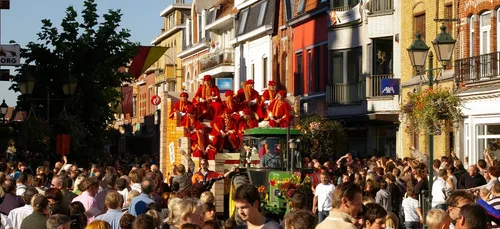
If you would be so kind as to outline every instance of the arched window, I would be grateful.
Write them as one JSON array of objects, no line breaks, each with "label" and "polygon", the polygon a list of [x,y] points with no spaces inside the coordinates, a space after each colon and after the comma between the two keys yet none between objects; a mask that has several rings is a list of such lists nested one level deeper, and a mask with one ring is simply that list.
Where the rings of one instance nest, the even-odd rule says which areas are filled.
[{"label": "arched window", "polygon": [[491,51],[490,47],[491,47],[491,20],[490,22],[491,15],[490,11],[487,11],[480,15],[480,55],[490,53]]}]

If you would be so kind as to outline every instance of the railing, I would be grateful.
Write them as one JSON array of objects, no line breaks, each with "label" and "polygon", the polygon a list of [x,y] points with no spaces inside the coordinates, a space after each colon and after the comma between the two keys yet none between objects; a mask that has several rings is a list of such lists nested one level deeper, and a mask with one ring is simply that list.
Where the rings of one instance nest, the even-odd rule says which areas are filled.
[{"label": "railing", "polygon": [[209,40],[205,37],[201,39],[200,39],[198,43],[193,43],[191,40],[191,44],[186,45],[184,41],[183,48],[182,50],[184,51],[189,49],[199,44],[203,43],[207,43],[208,41]]},{"label": "railing", "polygon": [[364,89],[363,84],[363,80],[355,83],[336,83],[332,85],[327,85],[327,104],[350,104],[362,101],[364,95],[363,90]]},{"label": "railing", "polygon": [[227,65],[231,66],[234,65],[234,50],[232,49],[224,49],[214,53],[210,53],[208,54],[200,60],[200,71],[203,72],[222,65]]},{"label": "railing", "polygon": [[500,52],[492,52],[494,53],[485,54],[477,56],[461,59],[455,60],[455,81],[458,82],[469,83],[481,81],[496,80],[500,80],[499,68],[500,64]]},{"label": "railing", "polygon": [[382,87],[381,89],[382,83],[382,79],[393,79],[393,75],[391,74],[385,74],[383,75],[375,75],[367,76],[366,84],[367,86],[367,97],[378,97],[385,96],[387,95],[382,95]]},{"label": "railing", "polygon": [[372,0],[368,3],[367,7],[370,15],[386,14],[393,13],[394,9],[394,0]]}]

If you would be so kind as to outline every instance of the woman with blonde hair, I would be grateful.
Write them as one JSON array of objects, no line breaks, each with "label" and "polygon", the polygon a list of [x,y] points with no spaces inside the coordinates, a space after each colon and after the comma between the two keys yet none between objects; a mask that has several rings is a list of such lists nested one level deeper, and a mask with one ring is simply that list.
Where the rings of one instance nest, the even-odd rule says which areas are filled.
[{"label": "woman with blonde hair", "polygon": [[133,198],[134,198],[140,195],[140,193],[136,190],[130,190],[132,191],[128,192],[127,199],[124,204],[124,206],[122,210],[124,212],[128,211],[128,209]]},{"label": "woman with blonde hair", "polygon": [[83,176],[78,176],[75,180],[73,188],[73,193],[78,194],[76,195],[80,195],[82,192],[79,188],[79,186],[82,181],[85,177]]},{"label": "woman with blonde hair", "polygon": [[181,228],[181,225],[188,223],[195,224],[199,226],[203,225],[204,221],[204,218],[201,212],[202,210],[201,206],[196,200],[190,199],[182,199],[173,205],[169,213],[169,224],[171,229],[176,229]]},{"label": "woman with blonde hair", "polygon": [[203,205],[204,204],[208,203],[213,204],[215,203],[215,199],[214,194],[210,191],[206,191],[202,193],[200,197],[200,201]]},{"label": "woman with blonde hair", "polygon": [[111,229],[111,228],[110,224],[105,221],[101,220],[95,220],[87,225],[85,229]]}]

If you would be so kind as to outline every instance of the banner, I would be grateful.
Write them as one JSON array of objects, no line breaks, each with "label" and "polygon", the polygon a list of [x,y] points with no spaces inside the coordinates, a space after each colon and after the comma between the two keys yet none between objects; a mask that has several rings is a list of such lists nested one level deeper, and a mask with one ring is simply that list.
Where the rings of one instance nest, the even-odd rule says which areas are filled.
[{"label": "banner", "polygon": [[70,151],[70,135],[64,134],[58,134],[56,137],[56,153],[63,155],[68,155]]},{"label": "banner", "polygon": [[132,117],[133,115],[133,90],[132,86],[123,86],[121,87],[122,97],[122,113],[123,113],[125,117]]},{"label": "banner", "polygon": [[340,25],[345,24],[356,21],[361,19],[360,7],[360,3],[356,5],[356,6],[349,10],[343,11],[334,11],[332,10],[327,12],[329,16],[329,20],[330,24],[329,26]]}]

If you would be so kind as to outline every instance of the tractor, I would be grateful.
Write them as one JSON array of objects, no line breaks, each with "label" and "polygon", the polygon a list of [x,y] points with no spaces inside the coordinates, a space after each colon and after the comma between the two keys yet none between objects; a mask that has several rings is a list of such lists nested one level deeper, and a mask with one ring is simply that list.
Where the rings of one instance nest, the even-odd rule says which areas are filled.
[{"label": "tractor", "polygon": [[[261,210],[265,212],[268,217],[281,219],[285,213],[289,210],[287,200],[290,199],[294,192],[299,190],[310,194],[310,186],[307,185],[308,174],[312,173],[312,169],[302,169],[302,158],[300,152],[296,151],[296,146],[302,133],[298,129],[284,128],[270,128],[260,127],[246,130],[243,137],[243,144],[240,156],[240,163],[236,173],[232,176],[231,183],[231,188],[229,198],[229,210],[230,216],[238,219],[236,212],[235,204],[232,199],[235,189],[242,184],[251,183],[258,187],[261,197]],[[278,151],[281,166],[273,168],[262,166],[254,162],[265,153],[272,150]],[[285,189],[284,185],[293,186]]]}]

